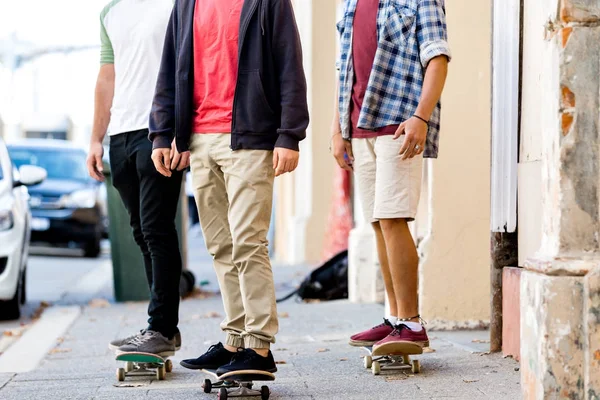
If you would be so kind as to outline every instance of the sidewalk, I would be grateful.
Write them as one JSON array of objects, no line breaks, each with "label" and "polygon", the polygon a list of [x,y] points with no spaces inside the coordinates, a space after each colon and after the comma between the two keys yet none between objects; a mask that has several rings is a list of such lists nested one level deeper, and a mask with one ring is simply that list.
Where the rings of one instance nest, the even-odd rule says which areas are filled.
[{"label": "sidewalk", "polygon": [[[395,373],[376,377],[362,367],[362,351],[348,346],[345,341],[350,334],[377,320],[383,309],[377,305],[356,305],[343,302],[312,304],[299,304],[292,301],[280,305],[279,312],[283,315],[278,343],[273,347],[279,370],[276,381],[271,384],[272,399],[432,399],[520,399],[519,372],[514,371],[517,363],[497,355],[484,355],[472,354],[442,339],[435,332],[431,333],[434,352],[421,356],[422,373],[414,376]],[[208,345],[222,339],[218,326],[222,313],[219,297],[184,301],[181,311],[182,319],[183,348],[174,358],[176,366],[166,381],[142,379],[126,381],[125,385],[138,387],[116,387],[115,370],[118,366],[107,347],[108,340],[131,333],[144,324],[145,304],[112,305],[105,308],[86,307],[63,339],[58,341],[56,346],[36,370],[27,374],[0,374],[0,398],[13,400],[46,399],[216,399],[216,394],[204,394],[201,386],[205,377],[202,373],[186,370],[178,365],[178,360],[199,355]],[[444,337],[452,337],[444,332]]]},{"label": "sidewalk", "polygon": [[[378,377],[362,367],[364,351],[347,345],[349,335],[380,321],[384,309],[379,305],[357,305],[343,301],[306,304],[289,300],[279,305],[280,327],[277,343],[272,347],[278,366],[277,380],[269,385],[272,392],[271,399],[290,399],[294,400],[323,399],[363,400],[368,399],[489,399],[520,400],[518,363],[511,359],[504,359],[499,355],[482,355],[489,345],[479,342],[487,337],[486,332],[430,332],[431,347],[435,352],[420,355],[422,374],[385,373]],[[180,359],[196,357],[210,345],[224,339],[219,327],[223,314],[220,296],[214,295],[207,298],[193,298],[182,302],[180,314],[184,348],[173,358],[175,368],[165,381],[141,378],[131,379],[119,384],[114,372],[119,365],[106,345],[110,340],[130,334],[145,326],[146,303],[111,304],[102,300],[83,307],[75,321],[33,372],[0,374],[0,400],[51,399],[113,400],[162,399],[216,399],[216,392],[206,395],[201,387],[205,377],[201,372],[187,370],[179,366]],[[191,237],[190,242],[190,266],[199,282],[208,281],[205,290],[216,290],[216,278],[208,255],[202,251],[201,239]],[[274,267],[277,295],[287,294],[309,271],[307,267]],[[49,314],[61,314],[61,307],[51,307]]]}]

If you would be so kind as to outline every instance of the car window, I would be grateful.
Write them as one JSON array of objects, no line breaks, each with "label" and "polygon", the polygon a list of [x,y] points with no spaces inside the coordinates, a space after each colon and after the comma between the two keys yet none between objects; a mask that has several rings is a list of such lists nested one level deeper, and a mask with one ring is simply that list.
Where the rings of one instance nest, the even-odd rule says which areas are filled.
[{"label": "car window", "polygon": [[19,168],[23,165],[32,165],[44,168],[47,172],[47,179],[87,181],[90,180],[86,167],[86,157],[85,152],[81,151],[53,149],[47,149],[9,148],[10,156],[16,167]]}]

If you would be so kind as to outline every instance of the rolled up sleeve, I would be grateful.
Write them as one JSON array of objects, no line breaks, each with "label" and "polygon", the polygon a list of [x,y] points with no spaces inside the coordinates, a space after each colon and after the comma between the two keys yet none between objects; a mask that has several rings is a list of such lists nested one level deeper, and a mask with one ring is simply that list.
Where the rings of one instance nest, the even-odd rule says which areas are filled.
[{"label": "rolled up sleeve", "polygon": [[420,61],[425,69],[431,60],[439,56],[446,56],[450,62],[451,56],[451,52],[448,42],[446,18],[444,0],[420,0],[417,13],[417,37],[419,45],[420,55]]}]

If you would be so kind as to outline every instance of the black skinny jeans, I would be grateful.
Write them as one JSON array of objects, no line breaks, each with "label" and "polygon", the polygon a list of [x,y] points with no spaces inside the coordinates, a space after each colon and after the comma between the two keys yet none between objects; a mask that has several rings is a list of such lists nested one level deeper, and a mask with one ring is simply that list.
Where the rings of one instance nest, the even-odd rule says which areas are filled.
[{"label": "black skinny jeans", "polygon": [[110,139],[110,159],[112,182],[119,193],[130,216],[130,224],[133,230],[134,239],[139,246],[143,255],[146,273],[151,295],[148,311],[149,317],[149,329],[159,332],[168,338],[172,338],[178,331],[178,314],[180,298],[179,285],[182,269],[182,263],[175,222],[182,181],[182,172],[174,171],[171,178],[164,177],[157,172],[151,159],[152,143],[147,139],[148,133],[147,129],[114,135]]}]

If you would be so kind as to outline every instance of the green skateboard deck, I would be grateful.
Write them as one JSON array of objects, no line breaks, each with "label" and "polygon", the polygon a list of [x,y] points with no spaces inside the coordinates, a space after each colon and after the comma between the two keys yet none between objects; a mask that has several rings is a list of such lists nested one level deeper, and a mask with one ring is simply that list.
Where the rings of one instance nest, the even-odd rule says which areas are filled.
[{"label": "green skateboard deck", "polygon": [[252,370],[240,371],[236,371],[218,376],[215,370],[204,369],[201,371],[212,377],[214,381],[206,378],[203,387],[205,393],[211,393],[213,389],[219,389],[218,400],[225,400],[236,397],[261,397],[262,400],[269,400],[270,392],[268,386],[262,386],[260,390],[253,389],[254,381],[275,381],[275,375],[265,371]]},{"label": "green skateboard deck", "polygon": [[116,360],[118,361],[125,362],[125,367],[117,369],[116,373],[118,381],[124,381],[126,377],[141,376],[154,376],[159,380],[165,380],[167,372],[171,373],[173,366],[172,361],[154,354],[135,352],[117,354]]}]

